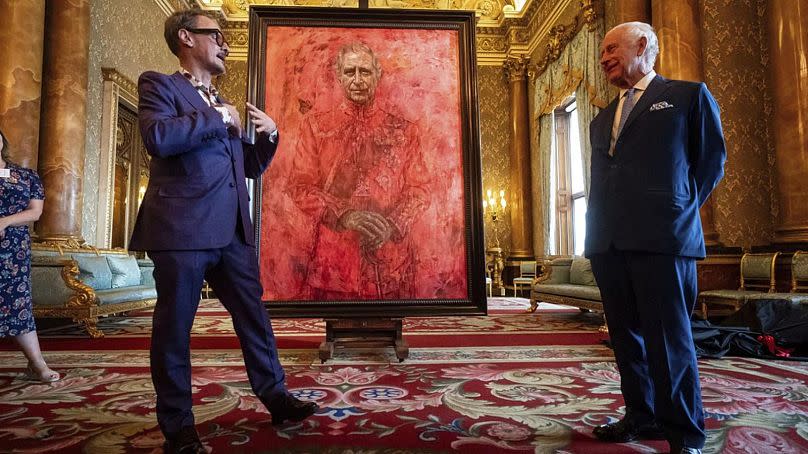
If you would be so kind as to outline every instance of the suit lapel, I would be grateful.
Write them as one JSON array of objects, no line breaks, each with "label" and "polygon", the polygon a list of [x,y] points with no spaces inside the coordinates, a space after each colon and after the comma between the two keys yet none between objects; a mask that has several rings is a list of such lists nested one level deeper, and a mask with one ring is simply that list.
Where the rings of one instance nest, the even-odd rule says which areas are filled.
[{"label": "suit lapel", "polygon": [[668,90],[668,80],[658,75],[650,82],[650,83],[632,110],[622,130],[621,135],[625,134],[630,128],[635,119],[641,115],[647,114],[650,107],[658,98]]},{"label": "suit lapel", "polygon": [[175,72],[171,77],[172,82],[174,83],[178,90],[195,109],[200,110],[210,107],[202,98],[196,88],[192,85],[188,79],[179,72]]},{"label": "suit lapel", "polygon": [[[210,107],[202,98],[202,97],[194,86],[190,82],[187,78],[178,71],[171,75],[171,79],[177,88],[180,94],[197,110],[202,110]],[[223,140],[230,155],[233,155],[233,148],[229,137]],[[221,101],[221,96],[219,98]]]}]

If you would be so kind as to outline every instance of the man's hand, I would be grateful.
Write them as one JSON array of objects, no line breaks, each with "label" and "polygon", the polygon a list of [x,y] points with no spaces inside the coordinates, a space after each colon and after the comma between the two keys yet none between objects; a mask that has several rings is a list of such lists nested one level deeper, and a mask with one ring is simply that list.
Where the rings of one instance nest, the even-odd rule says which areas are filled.
[{"label": "man's hand", "polygon": [[237,137],[241,137],[242,131],[242,125],[238,111],[233,105],[229,104],[222,104],[228,111],[230,115],[230,120],[227,124],[228,126],[228,130],[233,136]]},{"label": "man's hand", "polygon": [[273,119],[269,117],[266,113],[262,111],[255,106],[249,103],[246,103],[247,113],[251,122],[254,124],[258,133],[264,133],[268,135],[277,130],[277,126]]},{"label": "man's hand", "polygon": [[391,224],[387,221],[385,217],[378,213],[369,211],[349,211],[339,218],[339,225],[346,230],[353,230],[359,232],[362,236],[362,246],[369,250],[376,250],[389,240],[393,232]]}]

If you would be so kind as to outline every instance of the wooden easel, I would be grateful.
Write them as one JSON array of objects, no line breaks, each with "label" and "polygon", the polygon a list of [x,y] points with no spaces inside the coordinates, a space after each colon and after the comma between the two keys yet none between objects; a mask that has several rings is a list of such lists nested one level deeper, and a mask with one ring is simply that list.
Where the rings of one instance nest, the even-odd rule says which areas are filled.
[{"label": "wooden easel", "polygon": [[409,353],[409,348],[402,335],[403,318],[370,318],[366,319],[325,319],[326,325],[326,338],[319,348],[319,357],[322,363],[331,358],[336,348],[380,348],[393,347],[397,358],[400,362],[407,358]]},{"label": "wooden easel", "polygon": [[[326,325],[326,338],[319,348],[319,358],[323,363],[332,357],[336,348],[376,348],[393,347],[397,358],[400,362],[407,358],[409,353],[409,348],[402,335],[403,318],[368,318],[364,319],[325,319]],[[359,0],[358,9],[363,10],[369,9],[369,0]]]}]

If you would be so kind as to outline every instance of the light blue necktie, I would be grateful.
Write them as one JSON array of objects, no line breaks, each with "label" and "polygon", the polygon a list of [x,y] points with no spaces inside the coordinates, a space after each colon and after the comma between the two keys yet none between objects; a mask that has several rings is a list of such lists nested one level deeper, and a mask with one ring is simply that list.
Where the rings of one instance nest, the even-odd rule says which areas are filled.
[{"label": "light blue necktie", "polygon": [[609,156],[614,156],[617,139],[620,135],[629,115],[635,104],[635,100],[634,95],[635,89],[632,87],[625,92],[618,127],[617,133],[613,140],[612,145],[608,152]]},{"label": "light blue necktie", "polygon": [[621,115],[618,126],[617,137],[619,137],[626,122],[632,110],[635,105],[635,100],[634,95],[636,90],[632,87],[626,91],[624,101],[622,106]]}]

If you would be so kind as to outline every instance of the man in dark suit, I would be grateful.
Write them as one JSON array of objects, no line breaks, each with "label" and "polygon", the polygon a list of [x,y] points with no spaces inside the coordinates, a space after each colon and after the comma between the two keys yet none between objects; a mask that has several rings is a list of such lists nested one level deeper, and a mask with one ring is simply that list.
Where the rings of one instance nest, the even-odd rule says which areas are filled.
[{"label": "man in dark suit", "polygon": [[601,292],[610,335],[620,375],[627,414],[622,420],[595,428],[594,435],[605,442],[627,442],[639,438],[667,438],[673,453],[700,453],[705,441],[704,423],[696,358],[689,320],[697,297],[696,260],[706,257],[699,209],[721,178],[726,154],[717,104],[703,83],[667,80],[652,71],[659,45],[652,26],[634,21],[619,25],[607,33],[601,46],[601,65],[610,83],[620,89],[620,95],[591,122],[592,166],[585,249]]},{"label": "man in dark suit", "polygon": [[129,249],[147,251],[155,264],[154,274],[158,297],[153,319],[151,347],[151,371],[157,397],[157,419],[166,439],[166,452],[205,452],[194,426],[191,389],[190,332],[199,301],[203,279],[207,280],[232,317],[235,330],[240,342],[252,389],[271,414],[273,424],[302,420],[317,411],[316,403],[299,401],[287,392],[272,329],[262,301],[245,178],[256,178],[267,168],[275,152],[279,138],[276,124],[267,114],[248,103],[246,110],[258,133],[254,144],[244,139],[238,111],[219,97],[211,83],[212,76],[224,74],[229,48],[217,22],[199,9],[174,13],[165,23],[165,38],[170,49],[178,57],[181,70],[171,75],[147,72],[139,78],[139,125],[145,146],[151,156],[150,179],[138,216]]}]

